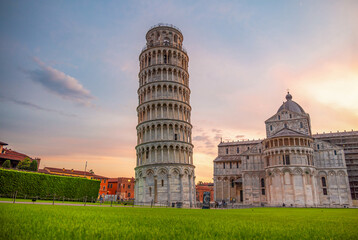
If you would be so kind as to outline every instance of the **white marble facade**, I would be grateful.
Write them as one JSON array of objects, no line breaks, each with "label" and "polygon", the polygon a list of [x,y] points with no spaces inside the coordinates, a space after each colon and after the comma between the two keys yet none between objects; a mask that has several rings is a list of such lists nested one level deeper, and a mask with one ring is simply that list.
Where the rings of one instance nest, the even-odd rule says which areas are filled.
[{"label": "white marble facade", "polygon": [[311,126],[309,114],[305,113],[302,107],[292,100],[292,96],[288,93],[285,102],[281,105],[276,114],[265,121],[267,138],[262,140],[230,142],[220,142],[218,156],[214,161],[214,197],[216,201],[224,201],[236,204],[268,206],[297,206],[301,207],[318,206],[350,206],[352,203],[343,148],[314,138],[311,133]]},{"label": "white marble facade", "polygon": [[151,28],[146,35],[147,44],[143,49],[139,57],[140,64],[138,98],[139,102],[137,109],[138,116],[136,153],[137,157],[135,172],[136,183],[135,188],[135,203],[140,204],[151,204],[170,205],[179,202],[188,207],[195,206],[195,175],[193,161],[193,154],[190,96],[188,66],[189,58],[185,50],[182,46],[183,36],[179,29],[171,25],[160,24]]}]

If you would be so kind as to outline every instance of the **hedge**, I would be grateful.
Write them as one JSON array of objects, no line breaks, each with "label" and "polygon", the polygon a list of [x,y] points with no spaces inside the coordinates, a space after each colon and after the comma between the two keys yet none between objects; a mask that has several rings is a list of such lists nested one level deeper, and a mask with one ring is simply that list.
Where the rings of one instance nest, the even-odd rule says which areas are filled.
[{"label": "hedge", "polygon": [[76,177],[59,176],[40,173],[18,171],[14,170],[0,169],[0,195],[11,195],[16,191],[20,196],[37,197],[44,199],[50,196],[62,197],[70,199],[77,199],[87,197],[87,199],[97,199],[100,186],[100,181]]}]

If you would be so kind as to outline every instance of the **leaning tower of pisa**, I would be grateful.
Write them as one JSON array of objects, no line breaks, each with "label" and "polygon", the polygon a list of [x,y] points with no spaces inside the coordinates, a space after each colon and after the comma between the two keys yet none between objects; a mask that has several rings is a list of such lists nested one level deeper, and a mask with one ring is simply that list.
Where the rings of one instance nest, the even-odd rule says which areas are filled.
[{"label": "leaning tower of pisa", "polygon": [[188,67],[189,57],[182,45],[183,35],[179,29],[172,25],[164,24],[159,24],[150,28],[146,35],[146,45],[142,50],[139,57],[140,67],[138,97],[139,103],[137,109],[138,120],[137,131],[136,161],[135,176],[136,180],[135,191],[135,200],[137,204],[167,204],[171,206],[175,203],[180,202],[185,206],[192,207],[195,203],[195,177],[193,161],[193,146],[191,137],[192,127],[190,119],[191,115],[189,80]]}]

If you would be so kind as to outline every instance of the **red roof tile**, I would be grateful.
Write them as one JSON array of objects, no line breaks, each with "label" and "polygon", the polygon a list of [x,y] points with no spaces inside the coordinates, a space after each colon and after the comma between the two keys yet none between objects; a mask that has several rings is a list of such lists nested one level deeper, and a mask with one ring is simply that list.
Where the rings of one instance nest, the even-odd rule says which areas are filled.
[{"label": "red roof tile", "polygon": [[70,169],[58,168],[49,167],[45,167],[44,170],[47,170],[51,172],[62,173],[72,174],[83,175],[92,176],[96,176],[95,174],[88,172],[77,170]]},{"label": "red roof tile", "polygon": [[30,157],[26,155],[9,149],[5,148],[4,149],[2,153],[0,153],[0,158],[5,159],[20,161],[24,160],[27,156],[28,157],[31,159]]}]

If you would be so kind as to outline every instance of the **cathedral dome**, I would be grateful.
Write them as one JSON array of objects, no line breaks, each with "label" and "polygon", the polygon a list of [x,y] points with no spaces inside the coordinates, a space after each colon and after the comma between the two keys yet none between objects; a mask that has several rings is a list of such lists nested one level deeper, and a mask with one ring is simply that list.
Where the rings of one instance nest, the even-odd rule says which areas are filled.
[{"label": "cathedral dome", "polygon": [[282,110],[288,110],[292,112],[300,113],[301,114],[305,114],[305,112],[302,107],[298,104],[296,102],[292,101],[292,95],[288,92],[286,96],[286,102],[283,103],[280,107],[277,112],[280,112]]}]

